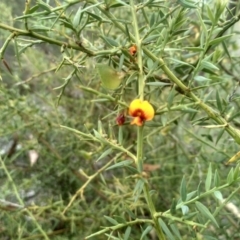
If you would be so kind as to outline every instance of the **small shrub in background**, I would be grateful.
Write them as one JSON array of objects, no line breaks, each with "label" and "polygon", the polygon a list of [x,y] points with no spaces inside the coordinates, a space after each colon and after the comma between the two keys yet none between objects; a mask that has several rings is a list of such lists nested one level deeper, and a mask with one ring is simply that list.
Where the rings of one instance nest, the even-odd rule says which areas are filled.
[{"label": "small shrub in background", "polygon": [[0,197],[0,239],[7,239],[154,239],[210,239],[239,239],[239,166],[237,162],[239,155],[240,131],[239,106],[239,71],[238,40],[234,29],[240,18],[237,12],[238,5],[218,0],[205,2],[197,1],[160,1],[156,0],[136,1],[104,0],[34,1],[28,0],[24,2],[6,1],[1,2],[2,15],[0,19],[1,92],[0,99],[1,120],[0,137],[1,146],[0,173],[1,190]]}]

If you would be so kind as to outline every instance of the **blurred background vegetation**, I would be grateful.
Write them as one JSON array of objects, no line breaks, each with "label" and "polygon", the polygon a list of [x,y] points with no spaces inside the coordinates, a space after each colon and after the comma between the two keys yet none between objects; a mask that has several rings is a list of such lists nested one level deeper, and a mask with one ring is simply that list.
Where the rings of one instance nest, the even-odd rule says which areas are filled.
[{"label": "blurred background vegetation", "polygon": [[[111,161],[114,163],[129,160],[127,156],[114,150],[106,156],[101,155],[107,150],[106,146],[80,137],[76,134],[60,127],[62,125],[90,134],[95,129],[103,132],[113,140],[118,141],[120,132],[115,120],[120,111],[126,113],[126,107],[108,99],[111,96],[124,102],[126,106],[137,96],[135,59],[128,55],[128,49],[133,43],[106,17],[93,4],[82,1],[59,11],[40,14],[50,7],[57,8],[68,1],[32,1],[30,7],[37,7],[28,20],[28,28],[44,36],[75,45],[76,50],[29,36],[12,37],[3,53],[0,68],[1,79],[0,86],[0,152],[1,156],[0,179],[0,239],[81,239],[112,224],[103,216],[109,216],[120,222],[140,218],[149,219],[148,208],[142,196],[134,202],[135,174],[132,166],[111,169],[102,171],[86,186],[82,197],[78,196],[64,214],[63,213],[71,198],[88,180],[85,173],[90,177]],[[205,182],[210,162],[213,172],[218,169],[220,185],[225,185],[231,166],[225,166],[226,162],[239,151],[239,146],[222,127],[214,127],[214,123],[200,107],[183,94],[154,63],[151,59],[145,56],[144,63],[147,79],[146,95],[151,101],[157,111],[154,121],[146,124],[144,145],[145,163],[144,167],[157,211],[164,212],[171,208],[172,200],[180,198],[180,184],[184,175],[188,192],[196,190],[205,191]],[[144,1],[149,4],[144,7],[141,1],[135,1],[139,8],[139,23],[145,46],[157,54],[163,57],[171,70],[187,85],[191,78],[192,68],[199,57],[203,29],[195,8],[187,1]],[[237,24],[238,5],[233,7],[228,5],[229,9],[225,10],[212,33],[213,40],[227,21],[235,21],[223,34],[236,34],[218,42],[203,56],[207,63],[196,75],[194,86],[197,95],[237,129],[240,125],[239,78],[239,63],[240,59]],[[235,240],[240,239],[240,210],[239,190],[229,200],[232,205],[225,204],[216,218],[220,228],[210,225],[201,235],[198,228],[177,223],[181,236],[175,235],[173,239],[210,239]],[[25,1],[4,0],[0,1],[0,23],[16,28],[25,29],[25,18],[21,18],[25,9]],[[99,62],[111,64],[115,69],[123,69],[126,73],[126,85],[115,91],[108,91],[102,87],[95,66]],[[130,10],[120,1],[105,1],[110,8],[110,12],[132,32]],[[131,225],[131,235],[126,238],[126,227],[113,232],[112,236],[98,235],[92,239],[140,239],[143,231],[148,227],[147,223]],[[213,212],[220,203],[238,188],[239,183],[235,183],[221,190],[222,198],[210,194],[200,200]],[[122,127],[123,143],[132,153],[136,154],[136,128],[129,125],[129,118]],[[211,21],[204,5],[198,8],[206,27],[210,29]],[[197,213],[194,205],[189,204],[190,219],[205,223]],[[12,33],[0,27],[0,49]],[[153,230],[141,238],[147,240],[156,238]],[[209,1],[208,6],[213,12],[218,1]],[[87,8],[78,20],[77,11]],[[176,216],[181,216],[181,210],[177,211]]]}]

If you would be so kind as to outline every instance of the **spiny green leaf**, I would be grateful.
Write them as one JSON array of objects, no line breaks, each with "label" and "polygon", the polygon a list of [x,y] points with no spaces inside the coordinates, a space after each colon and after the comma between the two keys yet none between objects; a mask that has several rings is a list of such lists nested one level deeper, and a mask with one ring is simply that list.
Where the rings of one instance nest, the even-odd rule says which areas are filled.
[{"label": "spiny green leaf", "polygon": [[216,168],[214,176],[214,185],[215,187],[219,187],[220,185],[220,177],[218,172]]},{"label": "spiny green leaf", "polygon": [[201,35],[201,41],[202,41],[201,46],[203,49],[203,43],[205,43],[205,39],[208,37],[208,33],[205,23],[203,21],[201,13],[198,11],[196,11],[197,14],[200,21],[200,26],[202,27],[203,31]]},{"label": "spiny green leaf", "polygon": [[187,196],[186,200],[188,201],[194,197],[196,195],[197,191],[195,191],[197,190],[193,191],[187,194]]},{"label": "spiny green leaf", "polygon": [[219,238],[217,238],[207,235],[203,235],[201,236],[202,238],[200,239],[209,240],[219,240]]},{"label": "spiny green leaf", "polygon": [[173,100],[175,96],[176,92],[175,88],[172,88],[169,94],[168,95],[167,101],[168,105],[167,104],[168,109],[170,109],[173,103]]},{"label": "spiny green leaf", "polygon": [[128,240],[131,232],[131,228],[132,227],[128,226],[124,234],[124,236],[123,240]]},{"label": "spiny green leaf", "polygon": [[165,222],[160,218],[158,219],[159,223],[160,224],[162,229],[170,240],[175,240],[175,239],[171,232],[165,223]]},{"label": "spiny green leaf", "polygon": [[131,160],[124,160],[126,161],[122,161],[111,166],[106,169],[106,171],[112,169],[122,167],[124,167],[132,164],[134,162]]},{"label": "spiny green leaf", "polygon": [[205,183],[205,190],[208,191],[209,191],[211,187],[212,177],[212,169],[211,162],[208,169],[208,171]]},{"label": "spiny green leaf", "polygon": [[187,8],[197,8],[197,4],[196,6],[197,3],[195,1],[187,0],[178,0],[179,2],[182,6],[182,7]]},{"label": "spiny green leaf", "polygon": [[203,68],[210,70],[211,71],[215,71],[220,69],[217,67],[212,63],[206,60],[204,60],[202,61],[200,67],[201,65],[201,69],[205,69]]},{"label": "spiny green leaf", "polygon": [[195,52],[199,52],[204,51],[204,48],[198,47],[184,47],[183,49]]},{"label": "spiny green leaf", "polygon": [[220,112],[222,112],[222,102],[220,97],[219,94],[218,89],[216,92],[216,98],[217,106]]},{"label": "spiny green leaf", "polygon": [[110,8],[114,8],[124,6],[128,6],[128,4],[127,3],[120,0],[107,0],[106,3],[107,7]]},{"label": "spiny green leaf", "polygon": [[215,16],[217,20],[218,20],[223,12],[226,8],[226,6],[228,3],[228,1],[226,0],[222,0],[220,1],[216,1],[215,10],[216,10],[215,12]]},{"label": "spiny green leaf", "polygon": [[214,25],[215,22],[215,18],[213,13],[211,9],[208,4],[206,4],[207,12],[209,18]]},{"label": "spiny green leaf", "polygon": [[180,60],[173,58],[167,58],[165,59],[169,59],[169,60],[181,65],[185,65],[190,67],[191,68],[195,69],[195,67],[193,65],[186,62],[184,62]]},{"label": "spiny green leaf", "polygon": [[38,10],[39,6],[40,5],[36,5],[32,7],[28,10],[27,14],[31,14]]},{"label": "spiny green leaf", "polygon": [[108,149],[102,153],[98,159],[95,161],[98,161],[112,153],[112,149],[110,149],[112,148]]},{"label": "spiny green leaf", "polygon": [[213,215],[211,213],[206,206],[205,206],[200,202],[196,201],[198,202],[195,202],[195,204],[200,213],[208,219],[211,220],[214,225],[219,228],[219,226]]},{"label": "spiny green leaf", "polygon": [[170,210],[170,212],[173,216],[176,212],[176,207],[177,203],[175,198],[173,198]]},{"label": "spiny green leaf", "polygon": [[161,86],[165,86],[172,85],[172,83],[158,82],[149,82],[147,83],[146,84],[146,85],[160,87]]},{"label": "spiny green leaf", "polygon": [[223,129],[219,131],[216,141],[216,146],[218,142],[221,138],[222,137],[224,132],[225,132],[225,128],[223,128]]},{"label": "spiny green leaf", "polygon": [[73,26],[72,23],[67,20],[63,19],[60,18],[59,21],[62,22],[62,23],[65,27],[73,30],[74,32],[75,30]]},{"label": "spiny green leaf", "polygon": [[114,219],[119,223],[121,223],[126,224],[126,219],[125,219],[122,217],[118,215],[113,215]]},{"label": "spiny green leaf", "polygon": [[153,227],[150,225],[142,232],[142,234],[140,240],[143,240],[146,235],[151,231]]},{"label": "spiny green leaf", "polygon": [[178,226],[174,223],[169,225],[171,226],[170,227],[172,231],[175,235],[175,237],[176,235],[178,239],[182,239],[182,238],[178,229]]},{"label": "spiny green leaf", "polygon": [[119,43],[113,39],[113,38],[101,35],[101,38],[109,45],[115,47],[119,47]]},{"label": "spiny green leaf", "polygon": [[182,206],[181,207],[182,213],[183,215],[187,215],[189,211],[189,210],[188,206],[184,205]]},{"label": "spiny green leaf", "polygon": [[199,182],[197,189],[197,196],[200,196],[201,190],[200,192],[200,187],[202,182]]},{"label": "spiny green leaf", "polygon": [[186,201],[187,195],[186,183],[185,176],[183,176],[180,188],[180,192],[181,198],[183,202]]},{"label": "spiny green leaf", "polygon": [[227,183],[230,184],[234,181],[234,172],[232,167],[228,174],[227,179]]},{"label": "spiny green leaf", "polygon": [[199,82],[207,81],[211,81],[211,79],[201,76],[195,76],[194,79],[195,80]]},{"label": "spiny green leaf", "polygon": [[78,27],[80,23],[80,17],[81,19],[82,10],[80,6],[79,8],[73,19],[73,27],[76,28]]},{"label": "spiny green leaf", "polygon": [[156,21],[155,20],[155,13],[153,12],[150,17],[150,22],[149,23],[150,27],[153,27]]},{"label": "spiny green leaf", "polygon": [[225,42],[223,40],[222,44],[224,51],[230,60],[232,58],[230,53],[229,52],[228,48]]},{"label": "spiny green leaf", "polygon": [[93,18],[100,22],[102,21],[102,18],[98,15],[91,13],[93,12],[86,11],[87,14]]},{"label": "spiny green leaf", "polygon": [[41,0],[36,1],[38,2],[38,6],[50,13],[51,11],[51,7],[47,4]]},{"label": "spiny green leaf", "polygon": [[222,36],[212,40],[209,42],[209,45],[214,45],[219,43],[227,39],[232,36],[233,36],[233,34],[229,34],[229,35]]},{"label": "spiny green leaf", "polygon": [[139,197],[143,190],[144,184],[144,180],[142,179],[140,179],[136,182],[138,183],[136,184],[133,192],[134,198],[134,202],[136,202],[139,198]]},{"label": "spiny green leaf", "polygon": [[135,214],[127,207],[126,207],[125,211],[126,209],[126,213],[128,213],[129,217],[133,219],[136,219],[137,218]]},{"label": "spiny green leaf", "polygon": [[114,219],[108,216],[104,216],[104,218],[105,218],[111,223],[114,225],[118,225],[119,223]]},{"label": "spiny green leaf", "polygon": [[214,194],[217,199],[222,201],[223,199],[223,197],[220,191],[215,191]]}]

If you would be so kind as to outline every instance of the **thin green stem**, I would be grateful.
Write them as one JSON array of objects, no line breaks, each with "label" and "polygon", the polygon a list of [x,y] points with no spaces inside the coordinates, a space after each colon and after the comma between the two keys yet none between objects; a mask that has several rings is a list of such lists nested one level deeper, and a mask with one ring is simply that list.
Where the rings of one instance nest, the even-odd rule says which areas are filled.
[{"label": "thin green stem", "polygon": [[138,87],[138,93],[141,100],[145,99],[144,98],[144,76],[143,69],[142,52],[142,43],[139,34],[138,24],[137,19],[136,12],[136,8],[133,0],[130,0],[131,11],[133,23],[134,32],[135,38],[135,42],[137,49],[137,62],[139,70]]},{"label": "thin green stem", "polygon": [[143,171],[143,126],[139,127],[138,126],[137,139],[137,161],[136,165],[137,163],[137,168],[140,173]]},{"label": "thin green stem", "polygon": [[11,40],[15,37],[15,33],[11,33],[4,43],[1,49],[0,50],[0,59],[3,59],[4,57],[4,53],[7,47]]},{"label": "thin green stem", "polygon": [[44,42],[48,42],[48,43],[60,46],[64,46],[68,48],[78,50],[86,53],[91,56],[94,56],[95,54],[94,52],[90,50],[78,45],[75,43],[63,42],[56,39],[52,38],[46,36],[35,32],[30,30],[24,30],[17,28],[12,27],[2,23],[0,23],[0,29],[2,29],[7,30],[11,32],[15,35],[18,36],[22,35],[23,36],[27,36],[44,41]]},{"label": "thin green stem", "polygon": [[171,214],[161,213],[156,213],[155,216],[157,217],[162,216],[160,217],[166,218],[171,221],[174,221],[182,223],[186,225],[188,225],[194,227],[194,226],[197,227],[195,226],[199,227],[204,230],[207,227],[204,225],[193,221],[187,220],[181,217],[172,216]]},{"label": "thin green stem", "polygon": [[118,142],[121,146],[123,143],[123,127],[121,126],[119,126],[118,135]]},{"label": "thin green stem", "polygon": [[[29,8],[30,10],[31,0],[26,0],[25,2],[25,6],[24,15],[28,14]],[[26,18],[24,19],[25,23],[25,29],[28,30],[28,21],[27,20],[29,19]]]},{"label": "thin green stem", "polygon": [[160,219],[159,215],[157,218],[156,214],[156,210],[150,194],[150,191],[148,183],[146,182],[143,189],[144,193],[149,209],[151,213],[152,219],[153,219],[156,232],[157,236],[158,236],[159,240],[164,240],[166,239],[161,227],[158,221],[159,217]]},{"label": "thin green stem", "polygon": [[[149,188],[148,183],[149,182],[145,181],[143,188],[144,195],[154,223],[155,229],[159,239],[161,240],[165,240],[165,237],[160,226],[158,222],[158,217],[155,216],[156,212],[156,210],[151,196],[149,192],[150,192]],[[136,161],[137,168],[140,173],[143,171],[143,138],[144,140],[143,131],[143,126],[139,127],[138,126],[137,139],[137,163]]]},{"label": "thin green stem", "polygon": [[83,90],[89,92],[98,96],[101,97],[108,99],[110,99],[108,100],[116,103],[119,105],[120,105],[125,108],[129,106],[124,102],[115,98],[108,94],[105,94],[89,87],[86,87],[82,85],[79,85],[78,87]]},{"label": "thin green stem", "polygon": [[[123,145],[123,126],[119,125],[118,132],[118,143],[121,145]],[[118,104],[118,117],[122,117],[123,119],[123,123],[125,120],[125,114],[123,113],[121,104]],[[124,100],[124,89],[122,89],[120,96],[120,101]],[[128,107],[127,105],[126,107]]]},{"label": "thin green stem", "polygon": [[107,232],[116,230],[127,227],[128,226],[129,226],[142,223],[148,223],[153,224],[153,221],[148,219],[138,219],[125,223],[121,223],[114,226],[104,228],[103,230],[97,232],[90,235],[86,237],[85,238],[85,239],[89,239],[91,238]]},{"label": "thin green stem", "polygon": [[[136,13],[136,8],[133,0],[130,0],[130,4],[133,23],[135,44],[136,44],[137,49],[137,61],[139,74],[138,83],[138,91],[139,97],[142,101],[144,98],[144,94],[145,78],[143,70],[142,49],[142,43],[140,38]],[[165,240],[165,237],[158,221],[158,218],[154,217],[154,216],[156,212],[155,207],[150,194],[148,184],[147,180],[144,184],[143,189],[144,195],[152,217],[157,235],[160,240]],[[138,126],[137,139],[137,159],[136,163],[138,171],[141,173],[143,170],[143,141],[144,137],[143,134],[143,130],[144,126],[140,126],[139,128]]]}]

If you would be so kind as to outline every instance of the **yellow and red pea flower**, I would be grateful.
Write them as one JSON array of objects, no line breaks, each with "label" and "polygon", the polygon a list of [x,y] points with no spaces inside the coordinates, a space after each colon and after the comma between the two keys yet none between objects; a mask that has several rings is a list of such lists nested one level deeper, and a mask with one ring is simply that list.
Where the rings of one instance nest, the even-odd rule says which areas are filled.
[{"label": "yellow and red pea flower", "polygon": [[139,99],[136,99],[132,101],[129,106],[129,115],[133,117],[133,119],[131,123],[132,125],[135,124],[138,126],[142,126],[143,125],[145,121],[149,121],[152,120],[155,114],[154,110],[151,104],[147,101],[143,101]]}]

